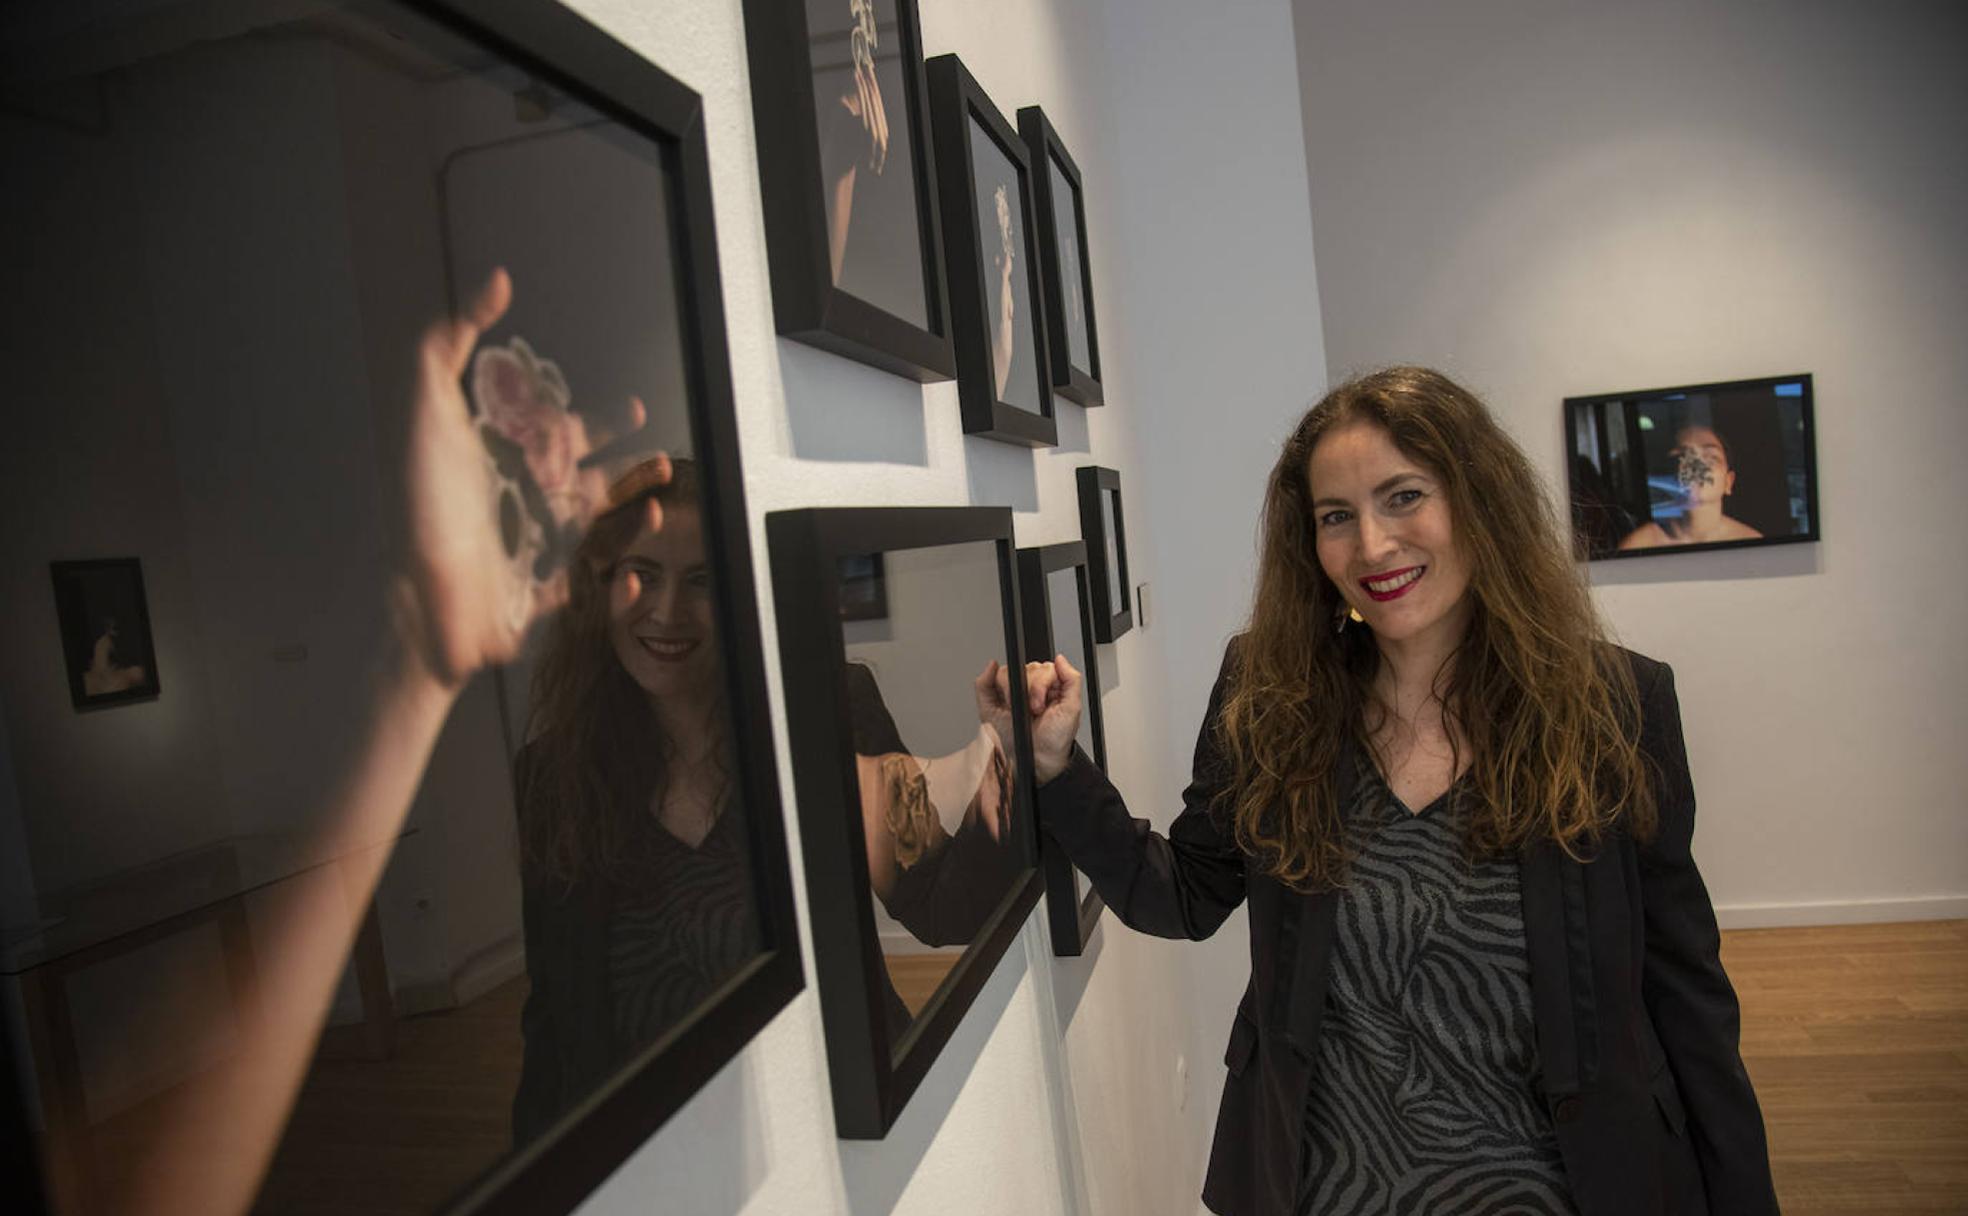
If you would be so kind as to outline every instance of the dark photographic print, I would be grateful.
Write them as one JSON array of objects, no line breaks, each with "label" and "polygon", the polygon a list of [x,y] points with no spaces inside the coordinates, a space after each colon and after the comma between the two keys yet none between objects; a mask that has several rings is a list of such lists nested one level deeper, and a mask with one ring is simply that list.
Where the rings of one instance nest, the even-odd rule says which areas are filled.
[{"label": "dark photographic print", "polygon": [[745,0],[745,16],[775,312],[779,333],[920,381],[948,379],[955,373],[944,293],[918,22],[914,0]]},{"label": "dark photographic print", "polygon": [[[191,21],[23,22],[43,39],[9,60],[0,142],[17,175],[0,197],[13,333],[32,325],[41,350],[11,385],[27,408],[0,451],[0,569],[39,571],[52,553],[142,556],[53,565],[63,662],[39,629],[0,640],[0,670],[25,856],[5,869],[0,975],[19,990],[21,1091],[47,1198],[48,1213],[553,1213],[569,1211],[730,1059],[803,984],[765,696],[699,98],[550,0],[508,0],[454,17],[444,4],[236,6]],[[0,582],[7,620],[44,615],[48,589],[38,577]],[[72,712],[157,692],[162,647],[171,691],[129,712]]]},{"label": "dark photographic print", "polygon": [[1035,169],[1034,182],[1048,326],[1051,382],[1055,392],[1084,406],[1099,406],[1103,401],[1088,255],[1084,199],[1080,171],[1040,107],[1030,106],[1018,111],[1019,129]]},{"label": "dark photographic print", "polygon": [[845,621],[867,621],[885,619],[888,613],[883,556],[879,553],[845,555],[839,559],[841,619]]},{"label": "dark photographic print", "polygon": [[1118,470],[1097,466],[1082,466],[1076,473],[1082,533],[1087,548],[1091,582],[1095,638],[1102,643],[1112,642],[1133,627],[1125,528]]},{"label": "dark photographic print", "polygon": [[74,709],[83,710],[155,698],[161,690],[140,564],[136,558],[89,561],[56,562],[51,565],[63,657]]},{"label": "dark photographic print", "polygon": [[961,405],[964,431],[1033,447],[1057,443],[1037,258],[1038,242],[1032,223],[1031,162],[1023,143],[954,55],[943,55],[929,62],[932,122],[936,137]]},{"label": "dark photographic print", "polygon": [[1818,536],[1811,376],[1793,376],[1568,399],[1565,404],[1574,528],[1584,554],[1591,559],[1634,556],[1663,551],[1744,547],[1815,540]]},{"label": "dark photographic print", "polygon": [[[1076,541],[1019,550],[1024,637],[1032,661],[1044,662],[1061,655],[1084,677],[1083,708],[1075,745],[1104,771],[1107,761],[1086,544]],[[1105,905],[1100,896],[1048,835],[1041,840],[1050,929],[1054,955],[1077,956],[1084,952]]]},{"label": "dark photographic print", "polygon": [[[1036,837],[1030,803],[1027,718],[1010,710],[1024,698],[1014,607],[1010,514],[1001,508],[813,509],[768,517],[776,602],[788,606],[780,622],[780,642],[837,1126],[847,1138],[879,1138],[886,1133],[1037,898]],[[880,553],[889,614],[881,621],[841,620],[841,558]]]}]

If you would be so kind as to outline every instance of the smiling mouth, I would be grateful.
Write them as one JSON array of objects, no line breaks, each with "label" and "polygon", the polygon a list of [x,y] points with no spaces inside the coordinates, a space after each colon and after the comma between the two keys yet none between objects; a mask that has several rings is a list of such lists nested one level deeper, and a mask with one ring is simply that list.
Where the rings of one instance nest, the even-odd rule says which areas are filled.
[{"label": "smiling mouth", "polygon": [[681,640],[644,637],[637,637],[637,643],[649,654],[661,662],[679,662],[693,653],[702,643],[697,640]]},{"label": "smiling mouth", "polygon": [[1407,593],[1425,573],[1426,566],[1413,566],[1390,572],[1386,574],[1359,580],[1359,584],[1376,602],[1384,602],[1396,599]]}]

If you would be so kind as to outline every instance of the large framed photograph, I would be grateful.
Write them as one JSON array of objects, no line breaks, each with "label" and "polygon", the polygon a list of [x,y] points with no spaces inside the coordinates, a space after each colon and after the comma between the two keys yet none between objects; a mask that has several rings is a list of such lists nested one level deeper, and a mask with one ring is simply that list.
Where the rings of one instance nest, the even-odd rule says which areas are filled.
[{"label": "large framed photograph", "polygon": [[1024,143],[959,60],[950,53],[928,61],[931,120],[935,137],[961,412],[964,432],[1034,447],[1057,444],[1032,185],[1032,164]]},{"label": "large framed photograph", "polygon": [[[1084,677],[1084,709],[1075,743],[1099,768],[1106,770],[1107,758],[1086,543],[1075,541],[1019,550],[1019,577],[1025,643],[1032,661],[1044,662],[1060,654]],[[1041,846],[1051,938],[1055,956],[1083,955],[1105,907],[1101,897],[1050,836],[1041,831]]]},{"label": "large framed photograph", "polygon": [[[837,1129],[845,1139],[885,1137],[1036,902],[1041,886],[1031,788],[1028,716],[1010,709],[1025,704],[1011,512],[1001,508],[835,508],[773,513],[767,520],[792,756]],[[869,553],[882,555],[889,613],[880,621],[842,621],[840,560]]]},{"label": "large framed photograph", "polygon": [[1581,555],[1592,560],[1819,540],[1812,376],[1794,375],[1565,399],[1566,446],[1574,531]]},{"label": "large framed photograph", "polygon": [[66,669],[73,708],[82,711],[156,698],[162,690],[140,562],[135,558],[51,562],[63,664]]},{"label": "large framed photograph", "polygon": [[1017,111],[1018,126],[1031,158],[1044,283],[1051,384],[1057,393],[1085,407],[1104,404],[1094,307],[1083,185],[1080,170],[1040,107],[1030,105]]},{"label": "large framed photograph", "polygon": [[[47,663],[48,631],[23,628],[0,640],[3,683],[25,852],[0,878],[0,982],[21,1014],[16,1070],[36,1156],[49,1214],[159,1209],[217,1213],[554,1213],[572,1210],[742,1048],[804,985],[761,651],[700,98],[554,0],[361,3],[231,7],[193,21],[24,19],[39,40],[8,59],[4,155],[19,177],[0,200],[18,308],[32,310],[40,355],[12,385],[30,420],[13,431],[1,488],[3,568],[32,570],[77,553],[141,553],[137,562],[54,563],[56,617],[88,662]],[[170,662],[169,711],[75,715],[71,680],[90,705],[156,688],[158,648]],[[0,579],[7,620],[46,617],[46,583]]]},{"label": "large framed photograph", "polygon": [[779,333],[921,382],[947,380],[956,375],[943,270],[941,219],[935,200],[935,157],[926,116],[926,89],[916,0],[745,0],[744,13],[775,319]]},{"label": "large framed photograph", "polygon": [[1127,550],[1119,472],[1115,469],[1099,466],[1081,466],[1076,472],[1079,508],[1083,540],[1087,547],[1095,640],[1104,643],[1112,643],[1132,628],[1133,618]]}]

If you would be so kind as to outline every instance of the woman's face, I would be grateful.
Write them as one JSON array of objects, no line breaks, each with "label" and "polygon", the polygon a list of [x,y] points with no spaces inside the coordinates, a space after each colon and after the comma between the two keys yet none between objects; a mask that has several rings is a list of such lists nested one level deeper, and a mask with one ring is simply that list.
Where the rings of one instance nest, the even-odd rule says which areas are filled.
[{"label": "woman's face", "polygon": [[1308,463],[1315,546],[1321,568],[1382,641],[1403,642],[1440,632],[1451,645],[1460,640],[1469,613],[1469,568],[1457,545],[1444,486],[1433,473],[1404,454],[1383,427],[1362,420],[1331,431],[1316,443]]},{"label": "woman's face", "polygon": [[1725,447],[1715,432],[1707,426],[1695,424],[1680,428],[1668,456],[1674,461],[1677,478],[1690,504],[1719,502],[1733,491],[1735,474],[1729,466]]},{"label": "woman's face", "polygon": [[643,528],[615,562],[609,582],[610,638],[618,661],[639,687],[654,697],[701,699],[709,695],[716,676],[716,644],[710,573],[705,561],[700,513],[691,505],[672,505],[665,512],[660,530]]}]

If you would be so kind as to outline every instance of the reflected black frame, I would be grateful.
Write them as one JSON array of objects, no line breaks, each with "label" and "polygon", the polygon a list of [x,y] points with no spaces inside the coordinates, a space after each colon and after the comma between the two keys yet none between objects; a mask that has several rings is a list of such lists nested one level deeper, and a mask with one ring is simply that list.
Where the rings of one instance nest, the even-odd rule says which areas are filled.
[{"label": "reflected black frame", "polygon": [[[1813,376],[1809,373],[1796,374],[1570,397],[1563,400],[1567,494],[1576,557],[1581,560],[1599,561],[1799,543],[1813,543],[1821,540],[1815,434]],[[1705,395],[1788,385],[1799,384],[1804,482],[1802,495],[1809,526],[1805,532],[1717,542],[1662,545],[1624,550],[1591,552],[1584,517],[1587,507],[1581,496],[1574,465],[1579,407],[1591,407],[1620,402],[1642,402],[1682,395]]]},{"label": "reflected black frame", "polygon": [[[1092,760],[1103,772],[1108,768],[1091,598],[1086,542],[1074,541],[1018,550],[1024,636],[1032,661],[1043,662],[1060,651],[1052,629],[1051,589],[1047,575],[1069,569],[1075,571],[1077,617],[1080,623],[1085,667],[1083,674],[1083,712],[1088,715],[1093,746]],[[1081,875],[1055,840],[1042,830],[1041,845],[1053,955],[1072,958],[1084,953],[1105,907],[1102,897]]]},{"label": "reflected black frame", "polygon": [[[1094,634],[1099,643],[1112,643],[1131,629],[1133,624],[1130,575],[1119,472],[1103,466],[1083,466],[1076,470],[1082,537],[1086,545],[1092,597]],[[1105,491],[1113,493],[1118,583],[1122,592],[1122,602],[1114,605],[1110,591],[1102,521],[1102,496]]]},{"label": "reflected black frame", "polygon": [[[542,1137],[509,1153],[452,1198],[442,1210],[452,1216],[526,1216],[572,1210],[648,1139],[804,987],[770,721],[719,277],[701,97],[667,73],[554,0],[397,0],[508,60],[658,146],[675,207],[675,246],[694,456],[707,474],[700,509],[716,583],[734,739],[743,791],[762,948],[706,1002],[638,1054]],[[15,1210],[51,1211],[24,1182]],[[19,1092],[10,1085],[0,1099],[11,1125]]]},{"label": "reflected black frame", "polygon": [[[60,648],[69,683],[72,705],[80,713],[158,698],[161,694],[161,680],[139,557],[50,562],[56,600]],[[78,577],[89,574],[118,572],[130,579],[136,600],[137,619],[132,623],[141,635],[141,651],[147,656],[145,682],[129,689],[99,694],[87,693],[78,663],[92,644],[85,621],[76,618],[82,607],[76,601]]]},{"label": "reflected black frame", "polygon": [[1026,715],[1012,714],[1017,777],[1013,804],[1027,863],[938,990],[897,1043],[890,1043],[882,1011],[886,969],[871,932],[874,906],[859,805],[846,679],[846,647],[837,601],[839,556],[991,541],[996,546],[1003,627],[1002,643],[1014,705],[1025,699],[1015,546],[1009,509],[981,507],[813,508],[768,514],[767,522],[789,738],[837,1133],[842,1139],[869,1140],[885,1137],[1022,927],[1043,886],[1034,816],[1030,737]]},{"label": "reflected black frame", "polygon": [[[931,125],[937,150],[938,191],[941,203],[963,432],[1032,447],[1052,446],[1058,443],[1048,349],[1044,286],[1039,271],[1039,245],[1031,158],[1024,143],[954,53],[927,60]],[[995,385],[987,275],[978,249],[981,224],[975,201],[975,171],[969,143],[972,120],[989,135],[1015,169],[1025,222],[1023,255],[1033,315],[1016,322],[1032,339],[1039,414],[998,399]]]},{"label": "reflected black frame", "polygon": [[829,266],[826,206],[806,9],[799,0],[745,0],[743,7],[761,191],[776,331],[781,335],[922,383],[951,380],[957,373],[944,271],[943,242],[935,193],[937,177],[929,124],[917,0],[896,0],[905,95],[897,108],[909,118],[928,327],[920,327],[834,285]]},{"label": "reflected black frame", "polygon": [[[1083,181],[1080,170],[1040,106],[1027,106],[1017,111],[1018,126],[1033,163],[1033,181],[1041,248],[1052,384],[1055,392],[1087,408],[1104,405]],[[1062,235],[1077,241],[1082,297],[1085,302],[1089,367],[1083,369],[1072,366],[1059,252]],[[1052,166],[1055,162],[1072,190],[1076,231],[1070,235],[1057,232]]]}]

